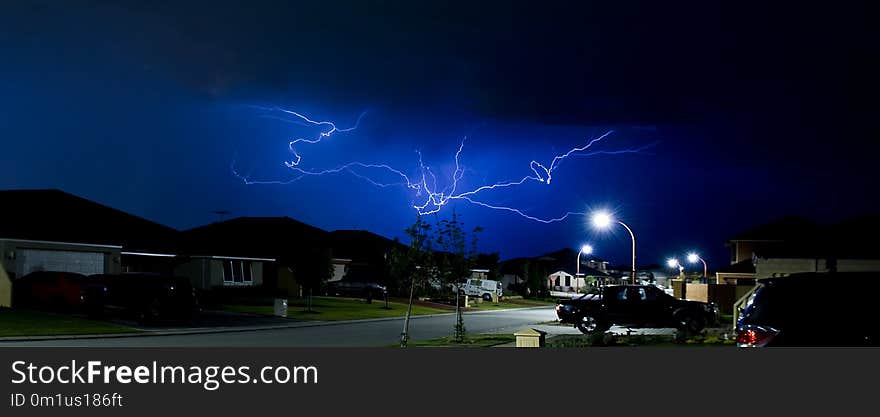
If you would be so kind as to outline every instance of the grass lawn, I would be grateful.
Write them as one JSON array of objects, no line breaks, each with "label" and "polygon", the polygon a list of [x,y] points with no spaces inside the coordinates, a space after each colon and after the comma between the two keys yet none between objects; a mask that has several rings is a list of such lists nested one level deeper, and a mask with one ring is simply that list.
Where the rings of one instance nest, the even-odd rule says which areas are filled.
[{"label": "grass lawn", "polygon": [[409,347],[489,347],[514,342],[516,338],[511,334],[478,334],[474,335],[466,335],[464,342],[460,343],[455,343],[452,336],[422,341],[410,341],[408,344]]},{"label": "grass lawn", "polygon": [[15,310],[0,308],[0,337],[19,336],[75,335],[98,334],[135,333],[135,329],[120,325],[100,321],[90,320],[70,315],[48,313],[44,312]]},{"label": "grass lawn", "polygon": [[[389,309],[385,309],[384,301],[374,299],[372,304],[368,304],[361,299],[334,297],[313,297],[312,312],[305,311],[306,299],[289,299],[288,310],[288,317],[296,319],[329,321],[395,317],[402,317],[406,314],[407,304],[394,302],[389,302]],[[226,305],[222,308],[228,311],[269,315],[273,314],[273,306]],[[427,307],[413,305],[412,314],[417,315],[448,313],[450,311]]]}]

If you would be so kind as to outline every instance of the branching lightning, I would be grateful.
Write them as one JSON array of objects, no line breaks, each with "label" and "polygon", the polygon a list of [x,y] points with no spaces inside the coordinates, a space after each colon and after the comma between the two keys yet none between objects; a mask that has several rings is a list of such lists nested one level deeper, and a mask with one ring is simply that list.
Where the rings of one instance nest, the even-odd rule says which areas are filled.
[{"label": "branching lightning", "polygon": [[[521,209],[488,202],[479,196],[494,190],[507,189],[534,182],[550,185],[555,170],[569,157],[609,154],[637,153],[653,145],[638,148],[610,151],[591,151],[593,146],[612,134],[612,130],[591,139],[582,146],[573,148],[562,154],[555,156],[547,165],[534,160],[529,163],[531,173],[517,180],[492,183],[465,190],[459,188],[467,170],[460,162],[467,136],[461,141],[453,157],[455,168],[448,181],[440,181],[432,168],[424,164],[421,152],[417,151],[417,169],[415,174],[409,175],[402,170],[385,163],[350,162],[331,168],[318,169],[301,167],[303,160],[300,148],[306,145],[315,145],[339,133],[350,132],[357,129],[365,113],[361,114],[353,126],[341,129],[329,121],[316,121],[298,112],[279,108],[259,108],[274,113],[280,113],[286,117],[270,114],[265,116],[302,125],[322,128],[315,138],[296,138],[287,144],[294,159],[283,162],[285,166],[295,173],[295,177],[285,180],[265,181],[253,180],[248,176],[240,175],[232,165],[232,172],[247,184],[289,184],[306,177],[348,173],[374,186],[384,188],[398,186],[409,190],[415,195],[410,206],[421,215],[435,214],[452,201],[462,201],[485,208],[513,213],[530,220],[543,223],[560,222],[574,215],[586,215],[582,212],[567,212],[560,216],[551,218],[542,218],[529,214]],[[384,182],[377,179],[378,174],[399,178],[397,182]]]}]

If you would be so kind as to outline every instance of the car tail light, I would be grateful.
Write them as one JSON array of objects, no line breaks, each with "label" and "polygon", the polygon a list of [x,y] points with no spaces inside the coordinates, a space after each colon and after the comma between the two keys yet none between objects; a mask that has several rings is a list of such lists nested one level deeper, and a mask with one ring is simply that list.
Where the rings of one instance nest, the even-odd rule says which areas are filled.
[{"label": "car tail light", "polygon": [[779,332],[775,329],[767,327],[753,326],[747,326],[737,330],[736,342],[738,347],[765,347]]}]

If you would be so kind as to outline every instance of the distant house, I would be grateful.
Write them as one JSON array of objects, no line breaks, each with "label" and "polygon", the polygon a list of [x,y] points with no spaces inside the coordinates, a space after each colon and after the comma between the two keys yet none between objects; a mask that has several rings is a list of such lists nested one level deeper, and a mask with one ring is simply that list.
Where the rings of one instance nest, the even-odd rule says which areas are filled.
[{"label": "distant house", "polygon": [[[89,274],[122,272],[137,263],[139,270],[163,269],[172,263],[167,257],[174,258],[178,234],[176,230],[122,211],[58,190],[9,190],[0,192],[0,259],[9,276],[14,279],[35,271],[52,270]],[[150,256],[157,253],[167,254],[165,258]]]},{"label": "distant house", "polygon": [[581,292],[587,290],[598,281],[608,280],[611,275],[603,271],[588,267],[580,267],[580,273],[571,273],[570,271],[560,270],[550,274],[548,277],[548,288],[555,291],[574,292]]},{"label": "distant house", "polygon": [[754,284],[756,276],[756,271],[752,259],[747,259],[732,264],[722,268],[716,272],[716,283],[719,284],[745,285],[750,284]]},{"label": "distant house", "polygon": [[576,288],[581,288],[585,286],[585,283],[582,277],[575,277],[573,274],[563,270],[559,270],[548,275],[548,286],[551,290],[562,291],[576,291]]},{"label": "distant house", "polygon": [[[405,250],[406,246],[378,234],[363,230],[338,230],[327,233],[327,243],[334,258],[334,267],[335,271],[332,280],[342,279],[367,282],[387,283],[387,263],[388,257],[394,248]],[[338,274],[344,271],[343,276]]]},{"label": "distant house", "polygon": [[350,279],[383,281],[387,256],[393,248],[406,246],[371,232],[356,230],[325,231],[287,217],[242,217],[197,227],[183,232],[59,190],[0,190],[0,264],[11,280],[35,271],[50,270],[92,274],[116,274],[122,272],[148,272],[187,276],[198,289],[258,287],[300,296],[301,288],[296,279],[296,267],[325,255],[331,258],[332,267],[331,280]]},{"label": "distant house", "polygon": [[851,219],[831,226],[820,226],[803,218],[787,217],[755,228],[738,235],[729,241],[727,246],[731,248],[731,264],[716,273],[716,283],[751,283],[757,278],[784,276],[797,272],[862,271],[880,271],[880,246],[876,237],[880,231],[880,219],[876,215]]},{"label": "distant house", "polygon": [[562,249],[557,251],[548,253],[537,257],[528,258],[524,257],[506,260],[500,263],[501,280],[505,288],[526,282],[526,265],[530,268],[535,268],[546,273],[545,280],[547,288],[556,291],[578,291],[587,288],[594,282],[598,280],[607,281],[613,277],[607,272],[608,262],[596,257],[590,257],[584,256],[580,257],[580,266],[578,270],[578,253],[571,249]]},{"label": "distant house", "polygon": [[301,288],[295,277],[296,261],[309,251],[327,249],[327,232],[287,217],[240,217],[187,230],[182,233],[188,259],[175,268],[175,273],[189,277],[197,288],[206,289],[221,287],[261,286],[267,289],[280,291],[290,295],[299,295]]},{"label": "distant house", "polygon": [[346,277],[349,271],[349,266],[353,260],[345,258],[332,258],[333,271],[332,275],[328,281],[330,282],[339,281]]}]

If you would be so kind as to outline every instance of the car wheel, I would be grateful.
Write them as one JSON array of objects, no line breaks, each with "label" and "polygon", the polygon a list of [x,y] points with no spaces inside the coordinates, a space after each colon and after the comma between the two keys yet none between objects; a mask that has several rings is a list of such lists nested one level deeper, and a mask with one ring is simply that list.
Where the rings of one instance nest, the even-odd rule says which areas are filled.
[{"label": "car wheel", "polygon": [[492,301],[492,298],[491,294],[487,293],[486,293],[482,295],[482,299],[485,301],[489,302]]},{"label": "car wheel", "polygon": [[594,317],[593,316],[585,315],[580,319],[576,325],[579,331],[585,334],[591,334],[597,332],[603,332],[605,328],[604,324]]},{"label": "car wheel", "polygon": [[678,325],[679,329],[692,333],[700,333],[704,329],[705,325],[705,320],[697,316],[689,314],[685,314],[680,318]]}]

